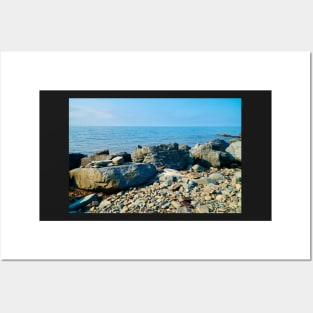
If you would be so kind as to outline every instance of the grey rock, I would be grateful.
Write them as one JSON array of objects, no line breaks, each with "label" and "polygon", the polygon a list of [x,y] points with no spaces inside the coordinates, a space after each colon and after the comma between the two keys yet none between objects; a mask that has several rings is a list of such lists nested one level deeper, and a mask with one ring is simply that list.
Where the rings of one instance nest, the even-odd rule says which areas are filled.
[{"label": "grey rock", "polygon": [[238,161],[241,162],[241,158],[242,154],[241,152],[242,150],[241,145],[241,141],[237,141],[232,143],[231,143],[227,149],[225,150],[229,153]]},{"label": "grey rock", "polygon": [[129,153],[125,152],[118,152],[120,153],[115,153],[111,155],[110,155],[113,160],[116,157],[123,157],[125,163],[128,162],[132,162],[131,155]]},{"label": "grey rock", "polygon": [[116,156],[118,157],[114,157],[112,160],[112,163],[116,165],[123,165],[124,163],[124,158],[121,156]]},{"label": "grey rock", "polygon": [[214,180],[218,180],[216,181],[220,180],[224,180],[224,176],[222,174],[218,173],[213,173],[211,174],[210,174],[208,178]]},{"label": "grey rock", "polygon": [[204,185],[212,184],[216,185],[217,184],[217,180],[205,177],[203,178],[198,179],[194,180],[199,184]]},{"label": "grey rock", "polygon": [[191,147],[190,153],[191,151],[191,155],[195,160],[195,162],[205,167],[219,167],[228,166],[235,161],[234,157],[229,153],[224,151],[216,150],[215,151],[212,147],[212,143],[208,141],[208,143],[201,145],[197,145],[192,148]]},{"label": "grey rock", "polygon": [[100,167],[104,167],[108,166],[111,162],[110,160],[105,160],[101,161],[91,161],[91,166]]},{"label": "grey rock", "polygon": [[181,205],[180,203],[176,201],[172,201],[171,204],[174,208],[178,209],[182,206]]},{"label": "grey rock", "polygon": [[176,143],[172,143],[168,144],[162,144],[154,146],[145,146],[141,148],[138,147],[132,152],[131,157],[134,162],[145,163],[149,163],[153,164],[157,167],[164,167],[174,169],[184,169],[189,163],[194,161],[190,158],[189,149],[191,149],[187,146],[180,146]]},{"label": "grey rock", "polygon": [[200,211],[200,213],[209,213],[209,209],[207,205],[199,205],[201,206],[197,207]]},{"label": "grey rock", "polygon": [[74,169],[69,172],[70,178],[78,188],[88,190],[92,190],[115,191],[137,186],[143,184],[147,182],[156,176],[157,171],[154,165],[150,164],[132,164],[130,165],[123,165],[111,167],[99,168],[84,168]]},{"label": "grey rock", "polygon": [[182,214],[187,213],[188,213],[187,208],[183,206],[178,208],[177,207],[176,213],[184,213]]},{"label": "grey rock", "polygon": [[109,207],[113,204],[111,202],[107,200],[104,200],[100,203],[99,208],[100,209],[104,209]]}]

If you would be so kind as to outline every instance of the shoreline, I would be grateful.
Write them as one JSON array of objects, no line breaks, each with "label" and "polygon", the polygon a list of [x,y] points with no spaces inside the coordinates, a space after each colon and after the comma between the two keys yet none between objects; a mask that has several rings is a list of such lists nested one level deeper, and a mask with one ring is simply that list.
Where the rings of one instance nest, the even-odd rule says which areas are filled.
[{"label": "shoreline", "polygon": [[[172,176],[168,175],[166,177],[176,177],[177,181],[170,178],[166,179],[165,175],[161,175],[169,169],[159,170],[158,176],[154,183],[148,184],[110,193],[106,193],[100,192],[96,193],[98,201],[92,202],[83,209],[77,212],[71,212],[78,214],[106,214],[111,213],[115,214],[120,213],[128,214],[137,213],[149,214],[184,213],[241,213],[241,168],[227,169],[211,168],[203,172],[183,171],[175,171]],[[78,189],[68,192],[72,196],[79,196],[83,197],[88,195],[95,194],[93,191],[88,191]]]},{"label": "shoreline", "polygon": [[124,152],[110,155],[108,150],[103,150],[88,156],[81,154],[75,154],[75,164],[70,170],[69,213],[76,214],[112,214],[121,213],[125,214],[140,213],[146,214],[187,213],[241,213],[241,140],[235,140],[231,144],[219,139],[215,139],[202,145],[198,144],[191,148],[186,145],[180,145],[176,143],[153,146],[138,146],[131,154]]}]

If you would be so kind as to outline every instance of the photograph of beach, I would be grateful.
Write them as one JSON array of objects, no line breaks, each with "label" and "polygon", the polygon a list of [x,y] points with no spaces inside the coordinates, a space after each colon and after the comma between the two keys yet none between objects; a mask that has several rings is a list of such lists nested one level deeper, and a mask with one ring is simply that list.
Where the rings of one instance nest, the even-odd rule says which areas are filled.
[{"label": "photograph of beach", "polygon": [[241,180],[241,98],[69,98],[69,214],[199,214],[238,214],[242,213],[241,196],[242,191]]}]

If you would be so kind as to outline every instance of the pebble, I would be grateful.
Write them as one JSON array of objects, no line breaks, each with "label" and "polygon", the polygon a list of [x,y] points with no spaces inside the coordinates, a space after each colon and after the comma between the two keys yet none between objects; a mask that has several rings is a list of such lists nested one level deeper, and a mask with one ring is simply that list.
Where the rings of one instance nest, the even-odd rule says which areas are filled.
[{"label": "pebble", "polygon": [[182,206],[181,205],[180,203],[176,201],[172,201],[171,204],[174,208],[178,209]]},{"label": "pebble", "polygon": [[208,178],[214,180],[224,180],[224,176],[222,174],[218,173],[212,173],[214,174],[210,174]]}]

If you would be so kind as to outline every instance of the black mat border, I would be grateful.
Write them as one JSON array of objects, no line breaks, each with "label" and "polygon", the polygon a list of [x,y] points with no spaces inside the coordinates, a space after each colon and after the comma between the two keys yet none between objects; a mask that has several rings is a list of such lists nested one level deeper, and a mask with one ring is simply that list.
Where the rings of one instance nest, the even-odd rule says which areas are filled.
[{"label": "black mat border", "polygon": [[[271,201],[271,97],[272,93],[268,90],[256,91],[211,91],[207,90],[191,91],[182,90],[174,91],[151,90],[147,91],[75,91],[44,90],[39,92],[40,102],[40,139],[40,211],[39,220],[45,221],[168,221],[271,221],[272,214]],[[69,116],[68,106],[69,98],[242,98],[242,104],[242,197],[242,214],[236,214],[68,214],[67,210],[68,204],[68,148],[69,142],[68,138]]]}]

